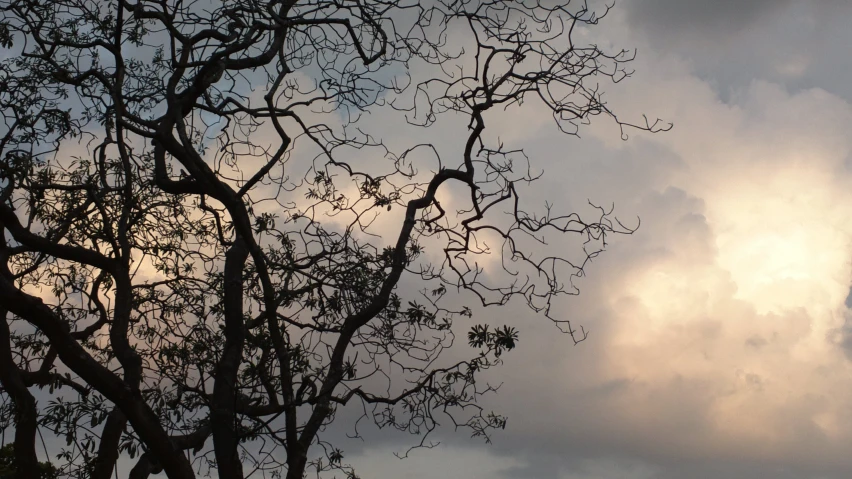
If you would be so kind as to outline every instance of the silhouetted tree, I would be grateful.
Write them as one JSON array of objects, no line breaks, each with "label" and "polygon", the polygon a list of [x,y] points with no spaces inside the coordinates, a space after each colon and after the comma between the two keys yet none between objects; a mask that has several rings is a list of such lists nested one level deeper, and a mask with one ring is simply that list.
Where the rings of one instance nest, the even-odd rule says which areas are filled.
[{"label": "silhouetted tree", "polygon": [[[546,208],[536,214],[520,199],[524,188],[538,176],[521,150],[507,148],[485,135],[487,122],[530,101],[569,135],[595,115],[606,115],[618,125],[657,131],[657,124],[626,125],[603,102],[598,81],[626,78],[631,53],[575,43],[575,33],[597,23],[599,17],[583,4],[540,0],[182,0],[0,0],[0,108],[5,122],[0,143],[0,308],[0,378],[3,390],[2,426],[14,428],[14,468],[26,479],[41,473],[36,445],[39,431],[64,441],[54,462],[64,476],[110,478],[122,453],[136,460],[129,477],[140,479],[160,471],[175,479],[214,469],[221,478],[242,478],[250,471],[274,471],[291,479],[335,469],[355,477],[325,429],[342,409],[358,402],[364,418],[426,438],[440,415],[482,437],[506,424],[503,417],[483,410],[476,400],[493,388],[475,379],[516,345],[516,328],[473,323],[464,299],[497,307],[516,297],[548,318],[553,297],[577,292],[571,281],[603,247],[608,233],[630,232],[600,207],[592,220]],[[546,252],[543,234],[570,233],[584,239],[580,262]],[[459,327],[465,328],[472,352],[444,354]],[[467,129],[454,129],[455,139],[424,127],[462,121]],[[550,318],[577,342],[585,337],[560,316]],[[502,258],[503,267],[484,268],[476,259],[488,252]],[[421,126],[416,136],[386,133]],[[483,243],[488,237],[503,243],[492,251]]]},{"label": "silhouetted tree", "polygon": [[[15,450],[14,443],[10,443],[0,448],[0,479],[13,479],[16,475],[16,470],[20,468],[15,463]],[[59,476],[54,466],[46,461],[38,464],[38,469],[34,476],[28,476],[35,479],[55,479]]]}]

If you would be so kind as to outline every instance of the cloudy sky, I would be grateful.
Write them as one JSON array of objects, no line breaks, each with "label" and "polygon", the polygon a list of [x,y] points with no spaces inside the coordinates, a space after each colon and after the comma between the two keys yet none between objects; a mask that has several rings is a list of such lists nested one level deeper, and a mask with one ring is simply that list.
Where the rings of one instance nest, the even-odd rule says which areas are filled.
[{"label": "cloudy sky", "polygon": [[531,114],[499,126],[513,141],[523,143],[535,164],[548,172],[535,191],[561,205],[614,202],[621,218],[642,218],[637,234],[616,238],[580,284],[582,294],[560,304],[559,316],[585,326],[592,334],[576,348],[548,322],[526,317],[513,307],[489,312],[521,327],[521,343],[493,378],[504,383],[499,395],[487,398],[487,406],[509,415],[508,429],[496,435],[492,446],[443,429],[438,448],[414,451],[409,459],[397,460],[391,453],[404,450],[397,437],[380,434],[375,442],[341,444],[362,477],[567,479],[784,478],[840,478],[852,475],[852,301],[850,294],[852,214],[852,35],[852,2],[841,0],[622,0],[593,34],[618,46],[639,48],[633,78],[607,90],[611,107],[630,119],[645,113],[675,123],[673,131],[656,135],[633,134],[625,143],[611,125],[595,123],[578,139],[560,136],[548,121]]}]

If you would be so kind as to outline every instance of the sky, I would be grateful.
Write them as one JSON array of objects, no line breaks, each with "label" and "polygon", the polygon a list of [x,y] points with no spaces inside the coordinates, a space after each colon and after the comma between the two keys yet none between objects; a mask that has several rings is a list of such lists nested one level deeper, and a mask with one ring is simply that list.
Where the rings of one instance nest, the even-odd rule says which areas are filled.
[{"label": "sky", "polygon": [[[361,478],[526,479],[828,479],[852,477],[852,157],[852,28],[852,2],[845,0],[618,0],[608,16],[586,37],[606,47],[638,49],[634,76],[605,90],[610,107],[624,119],[660,118],[675,125],[668,133],[631,132],[626,142],[611,122],[595,121],[576,138],[559,133],[548,114],[531,102],[489,124],[489,133],[525,150],[534,167],[547,173],[523,194],[529,199],[587,212],[587,202],[615,206],[616,214],[628,224],[642,220],[636,234],[612,237],[607,251],[593,262],[578,285],[582,294],[561,300],[552,314],[590,332],[587,340],[576,346],[551,323],[516,304],[479,311],[478,319],[519,328],[520,344],[487,379],[502,386],[498,394],[484,397],[483,405],[508,416],[507,428],[494,434],[492,445],[445,425],[431,437],[441,444],[396,458],[418,439],[364,428],[365,441],[342,439],[338,445]],[[397,230],[400,208],[377,219],[376,227]],[[452,144],[452,127],[434,134]],[[387,124],[389,140],[399,125]]]},{"label": "sky", "polygon": [[852,475],[852,294],[852,243],[852,54],[852,3],[841,0],[621,0],[593,33],[599,41],[639,51],[633,77],[606,90],[611,108],[627,118],[658,117],[675,124],[670,132],[653,135],[634,133],[624,142],[611,124],[596,121],[576,139],[559,134],[546,115],[537,115],[534,106],[494,125],[504,137],[525,147],[534,165],[547,172],[530,194],[560,205],[581,207],[588,201],[614,205],[620,218],[642,221],[636,234],[613,238],[606,253],[595,260],[579,284],[582,294],[560,302],[556,315],[590,330],[589,338],[576,347],[551,324],[512,306],[483,313],[521,329],[520,345],[489,378],[503,384],[498,394],[485,398],[485,405],[509,416],[508,425],[489,446],[445,426],[437,435],[438,447],[413,451],[404,461],[392,456],[413,441],[386,433],[375,433],[370,441],[340,444],[361,477],[510,479],[840,478]]}]

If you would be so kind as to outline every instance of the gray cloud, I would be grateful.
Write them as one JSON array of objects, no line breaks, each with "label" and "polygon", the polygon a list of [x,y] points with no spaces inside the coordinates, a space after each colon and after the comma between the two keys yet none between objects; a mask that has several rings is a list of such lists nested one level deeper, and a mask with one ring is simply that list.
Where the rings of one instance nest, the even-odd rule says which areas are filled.
[{"label": "gray cloud", "polygon": [[[673,132],[656,136],[637,135],[623,143],[613,128],[596,121],[580,140],[553,135],[554,128],[533,111],[494,119],[488,125],[512,147],[525,146],[533,165],[549,173],[524,194],[529,205],[541,205],[549,198],[561,211],[584,210],[586,200],[615,205],[624,221],[640,215],[643,225],[634,236],[612,238],[611,249],[595,261],[580,285],[582,294],[559,303],[556,313],[591,330],[589,340],[576,348],[543,318],[531,316],[519,305],[485,311],[477,319],[517,325],[522,333],[519,347],[489,379],[504,383],[499,395],[487,398],[484,406],[507,414],[510,422],[489,447],[443,427],[434,437],[443,446],[414,452],[412,460],[396,461],[390,452],[404,450],[415,439],[368,430],[368,441],[340,444],[363,477],[456,478],[502,477],[521,479],[842,478],[852,474],[852,461],[846,449],[852,434],[852,366],[845,355],[844,317],[849,289],[849,238],[852,233],[850,139],[847,130],[852,111],[842,83],[852,84],[852,71],[841,60],[834,76],[827,73],[851,33],[845,31],[852,13],[845,3],[747,2],[733,24],[716,27],[737,11],[732,2],[723,2],[691,29],[654,32],[713,3],[681,5],[659,0],[635,0],[602,24],[615,46],[640,46],[636,77],[607,91],[612,107],[634,120],[641,112],[676,122]],[[674,9],[669,18],[637,19],[637,5]],[[550,238],[553,247],[569,251],[572,246]],[[391,125],[388,137],[407,139]],[[441,145],[451,158],[454,145]]]},{"label": "gray cloud", "polygon": [[792,3],[792,0],[718,0],[714,1],[694,0],[632,0],[625,3],[632,25],[656,31],[669,32],[689,32],[694,35],[696,31],[716,36],[740,32],[762,19],[781,12]]},{"label": "gray cloud", "polygon": [[[549,198],[562,210],[582,210],[585,201],[614,202],[623,219],[641,216],[642,228],[632,237],[614,238],[609,251],[595,262],[580,286],[583,293],[558,305],[563,316],[592,330],[588,341],[575,348],[542,318],[532,318],[516,307],[489,311],[496,321],[514,321],[521,329],[521,343],[491,379],[505,384],[498,396],[489,398],[485,406],[509,414],[508,430],[497,435],[493,446],[483,447],[442,430],[443,447],[422,454],[440,464],[443,450],[453,457],[468,454],[480,464],[499,464],[490,470],[499,477],[533,479],[832,478],[849,477],[852,466],[845,446],[852,437],[852,401],[844,345],[833,334],[842,327],[849,282],[848,265],[852,176],[848,167],[852,145],[845,130],[852,117],[852,107],[829,89],[822,74],[811,76],[817,91],[775,72],[783,81],[771,81],[767,63],[742,63],[744,80],[727,84],[732,94],[722,95],[719,86],[728,66],[692,61],[687,40],[668,50],[651,49],[616,17],[609,27],[616,45],[638,44],[646,53],[636,63],[637,74],[621,88],[609,88],[612,107],[630,117],[642,112],[676,122],[672,133],[621,142],[610,128],[596,122],[580,141],[552,135],[548,123],[515,116],[494,128],[512,128],[511,143],[524,142],[533,165],[550,173],[526,193],[531,205]],[[781,35],[781,26],[795,24],[800,2],[780,10],[755,13],[749,26],[736,34],[746,37],[769,31],[771,38],[729,52],[733,58],[759,55],[769,45],[795,52],[798,37]],[[829,25],[849,22],[849,8],[829,5],[837,16]],[[394,471],[411,471],[411,477],[423,477],[416,463],[402,463]],[[438,466],[430,473],[463,478],[469,469],[453,474]],[[374,451],[356,458],[362,462],[376,457]],[[831,60],[815,57],[809,65]],[[852,68],[836,81],[852,77]]]},{"label": "gray cloud", "polygon": [[725,100],[756,79],[772,81],[795,91],[821,88],[847,99],[852,99],[852,82],[847,81],[852,68],[852,58],[847,51],[852,39],[848,23],[852,10],[852,3],[841,0],[768,0],[742,1],[728,0],[713,2],[694,0],[626,0],[616,12],[627,15],[626,24],[640,38],[644,38],[655,54],[673,54],[690,62],[698,76],[712,85]]}]

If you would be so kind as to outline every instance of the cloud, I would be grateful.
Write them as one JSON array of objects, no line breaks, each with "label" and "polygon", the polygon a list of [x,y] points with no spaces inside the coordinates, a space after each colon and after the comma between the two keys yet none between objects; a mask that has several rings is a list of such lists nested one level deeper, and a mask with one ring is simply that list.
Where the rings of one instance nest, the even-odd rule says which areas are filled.
[{"label": "cloud", "polygon": [[839,0],[777,0],[704,2],[696,0],[627,0],[617,6],[613,13],[623,24],[633,37],[648,42],[639,54],[674,55],[690,62],[698,76],[707,81],[726,100],[731,90],[743,88],[756,78],[773,82],[795,90],[821,88],[848,99],[852,99],[852,87],[847,76],[852,69],[852,59],[845,51],[852,34],[848,28],[848,20],[852,12],[852,3]]},{"label": "cloud", "polygon": [[[522,349],[503,372],[507,384],[497,403],[511,409],[510,417],[523,418],[513,424],[513,440],[502,451],[520,447],[538,461],[543,456],[559,464],[590,456],[637,457],[662,471],[683,470],[687,465],[719,461],[740,465],[736,477],[763,477],[773,467],[803,472],[800,478],[823,473],[845,476],[852,468],[843,446],[852,435],[849,363],[831,336],[843,324],[849,280],[850,177],[845,166],[851,147],[845,130],[852,116],[852,107],[841,99],[818,89],[792,93],[772,83],[754,82],[726,103],[680,64],[665,61],[637,66],[640,72],[629,90],[643,95],[613,93],[613,104],[661,115],[676,122],[675,131],[624,145],[597,145],[605,151],[581,156],[566,194],[608,192],[619,199],[620,211],[637,211],[644,225],[632,238],[619,239],[593,270],[581,296],[566,304],[565,316],[594,315],[591,341],[562,355],[557,341],[539,335],[523,338],[536,345],[533,351]],[[667,152],[668,161],[651,155],[646,139]],[[706,469],[690,477],[716,477]],[[652,477],[678,477],[657,471]],[[542,477],[572,477],[542,472]],[[801,111],[815,112],[802,121]],[[595,137],[605,143],[605,133]]]},{"label": "cloud", "polygon": [[365,478],[377,478],[392,477],[404,479],[432,479],[438,477],[449,479],[488,479],[497,477],[521,465],[516,459],[509,457],[500,457],[487,450],[465,448],[420,450],[417,454],[405,459],[396,459],[392,454],[396,449],[385,447],[367,449],[354,464],[358,475]]},{"label": "cloud", "polygon": [[782,11],[791,4],[793,0],[753,0],[746,2],[735,0],[719,0],[712,2],[697,0],[633,0],[625,3],[632,24],[649,30],[686,31],[716,34],[714,35],[737,33],[766,17]]},{"label": "cloud", "polygon": [[[852,365],[848,357],[851,317],[848,306],[852,228],[852,173],[850,169],[852,105],[842,97],[819,88],[790,87],[786,83],[752,79],[722,95],[713,80],[699,75],[696,64],[666,52],[639,57],[636,76],[623,86],[609,88],[610,105],[631,119],[644,112],[676,122],[673,132],[656,136],[637,135],[625,144],[608,126],[596,123],[578,140],[555,136],[542,125],[513,124],[514,139],[525,144],[533,164],[549,173],[527,193],[530,202],[551,198],[562,209],[581,208],[586,200],[614,201],[623,218],[642,217],[642,227],[631,237],[613,238],[610,250],[595,262],[581,286],[583,294],[560,303],[562,317],[585,325],[592,331],[588,341],[575,349],[546,322],[524,315],[519,307],[490,311],[498,320],[515,321],[521,329],[521,343],[492,378],[505,386],[487,405],[509,415],[508,431],[497,436],[490,454],[519,463],[499,470],[505,478],[589,478],[848,477],[852,467],[846,446],[852,437]],[[756,1],[751,14],[755,23],[777,7]]]},{"label": "cloud", "polygon": [[[560,302],[559,317],[591,330],[589,340],[576,348],[544,318],[534,317],[519,305],[485,311],[476,320],[515,324],[521,331],[520,346],[490,378],[504,384],[498,396],[487,398],[486,405],[509,415],[508,429],[496,435],[494,445],[486,449],[445,428],[438,431],[439,449],[415,451],[411,459],[399,462],[391,455],[414,443],[414,439],[363,430],[368,442],[341,442],[362,477],[489,477],[579,479],[758,478],[848,477],[852,467],[846,446],[852,437],[852,313],[849,309],[852,168],[851,95],[831,86],[849,82],[851,67],[826,80],[835,46],[820,56],[817,18],[826,18],[830,32],[848,24],[849,12],[843,4],[808,7],[799,2],[675,2],[671,0],[634,0],[604,23],[604,37],[621,46],[640,45],[635,76],[623,84],[605,87],[611,107],[633,122],[643,113],[675,122],[674,131],[654,136],[635,134],[625,143],[613,125],[597,121],[578,138],[565,137],[530,104],[489,123],[489,135],[503,139],[510,148],[525,147],[533,167],[548,174],[523,192],[526,204],[539,207],[548,199],[561,211],[588,211],[587,201],[614,206],[627,225],[640,216],[643,226],[631,237],[612,237],[610,249],[594,263],[579,286],[583,294]],[[430,129],[445,162],[452,163],[462,140],[451,121]],[[377,115],[377,126],[394,150],[416,139],[414,129]],[[374,226],[392,239],[398,223],[386,214]],[[550,237],[551,247],[570,253],[576,245]],[[748,39],[740,50],[727,43],[733,38]],[[434,158],[423,156],[424,171],[434,167]],[[763,58],[770,48],[790,53]],[[665,34],[682,40],[659,43]],[[811,17],[793,15],[805,8]],[[790,41],[779,32],[795,32]],[[442,192],[451,203],[452,190]]]}]

